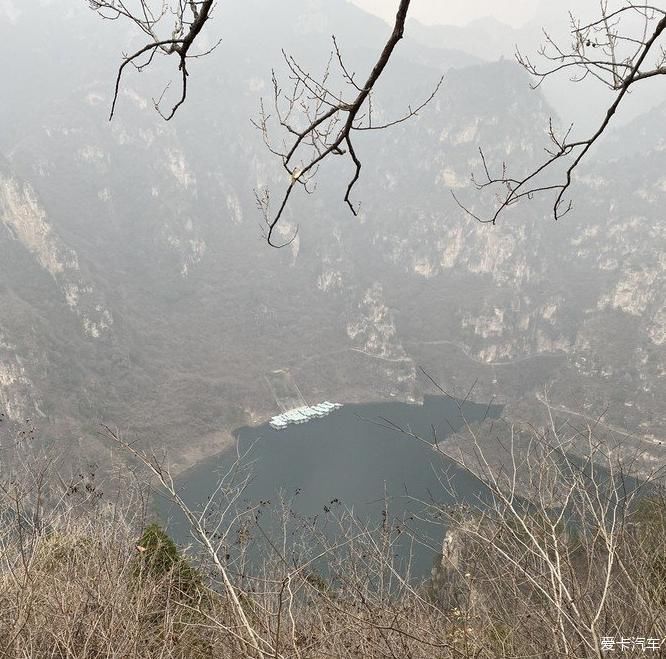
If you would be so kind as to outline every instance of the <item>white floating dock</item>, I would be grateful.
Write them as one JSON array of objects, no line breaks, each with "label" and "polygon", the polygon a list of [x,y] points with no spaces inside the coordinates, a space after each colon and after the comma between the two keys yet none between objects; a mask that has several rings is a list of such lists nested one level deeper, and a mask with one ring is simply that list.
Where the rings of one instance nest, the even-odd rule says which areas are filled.
[{"label": "white floating dock", "polygon": [[333,411],[343,406],[339,403],[333,403],[328,400],[313,406],[304,406],[287,411],[279,415],[272,417],[269,424],[273,429],[280,430],[285,429],[288,425],[304,423],[312,419],[324,417]]}]

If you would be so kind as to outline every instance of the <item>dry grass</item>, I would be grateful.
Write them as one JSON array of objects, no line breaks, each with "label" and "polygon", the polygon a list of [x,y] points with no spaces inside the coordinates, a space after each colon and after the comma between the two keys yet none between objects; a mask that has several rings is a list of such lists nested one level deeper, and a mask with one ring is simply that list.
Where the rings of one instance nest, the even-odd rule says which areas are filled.
[{"label": "dry grass", "polygon": [[[334,657],[373,659],[475,657],[602,657],[601,636],[666,638],[666,503],[654,489],[647,500],[606,448],[588,431],[589,455],[602,471],[566,457],[569,439],[580,446],[582,436],[566,437],[555,427],[548,435],[532,431],[527,448],[504,442],[511,455],[501,465],[484,462],[481,438],[473,436],[478,449],[477,465],[460,464],[483,477],[490,495],[482,502],[453,510],[434,510],[446,523],[444,551],[432,579],[422,583],[410,577],[409,565],[395,555],[408,530],[386,518],[370,527],[339,506],[327,516],[328,532],[304,519],[294,533],[295,518],[285,505],[271,528],[283,530],[272,538],[263,534],[258,507],[241,507],[239,503],[247,472],[229,470],[203,510],[192,511],[180,499],[168,472],[154,456],[143,454],[115,437],[183,510],[198,545],[186,551],[177,549],[147,518],[148,478],[107,478],[102,493],[93,473],[66,480],[53,458],[24,451],[5,472],[0,489],[0,657],[115,658],[151,657],[317,659]],[[262,542],[261,561],[256,561],[257,545]],[[516,465],[520,479],[506,465]]]}]

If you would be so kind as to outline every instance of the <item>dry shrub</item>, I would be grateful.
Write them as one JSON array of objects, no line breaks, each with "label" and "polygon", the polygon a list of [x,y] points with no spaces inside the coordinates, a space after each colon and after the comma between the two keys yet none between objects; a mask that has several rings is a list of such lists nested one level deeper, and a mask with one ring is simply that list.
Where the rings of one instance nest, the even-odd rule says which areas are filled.
[{"label": "dry shrub", "polygon": [[377,524],[368,524],[338,503],[329,509],[325,522],[298,518],[287,501],[275,510],[271,525],[263,516],[264,506],[240,504],[249,473],[237,463],[221,477],[219,485],[202,508],[194,510],[184,502],[162,462],[113,436],[180,507],[198,544],[184,552],[159,526],[147,523],[145,480],[97,485],[87,474],[66,482],[48,457],[36,456],[19,460],[1,486],[0,547],[0,657],[189,657],[278,659],[504,657],[603,657],[602,637],[666,637],[666,505],[656,473],[649,481],[632,479],[623,453],[598,440],[592,430],[552,427],[546,431],[507,425],[503,434],[493,437],[468,426],[469,452],[448,457],[479,479],[479,497],[448,509],[430,503],[421,510],[442,525],[443,547],[431,579],[418,579],[411,573],[410,546],[419,539],[386,508]]}]

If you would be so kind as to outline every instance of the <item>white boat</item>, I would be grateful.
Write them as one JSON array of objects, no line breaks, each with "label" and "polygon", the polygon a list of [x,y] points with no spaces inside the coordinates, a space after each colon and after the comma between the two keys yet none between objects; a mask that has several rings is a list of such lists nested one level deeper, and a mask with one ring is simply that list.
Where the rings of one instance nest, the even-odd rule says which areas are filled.
[{"label": "white boat", "polygon": [[285,429],[289,424],[299,424],[304,423],[312,419],[324,417],[336,409],[342,408],[342,404],[327,401],[311,406],[303,406],[286,411],[271,418],[268,425],[277,430]]}]

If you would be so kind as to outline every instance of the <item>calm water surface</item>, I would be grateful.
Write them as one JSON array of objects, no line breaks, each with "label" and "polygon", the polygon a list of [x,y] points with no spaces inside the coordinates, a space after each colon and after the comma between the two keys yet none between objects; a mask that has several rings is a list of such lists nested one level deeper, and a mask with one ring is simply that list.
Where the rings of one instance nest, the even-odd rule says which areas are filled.
[{"label": "calm water surface", "polygon": [[[438,442],[462,427],[463,421],[456,401],[441,397],[426,397],[423,405],[385,403],[346,405],[327,416],[281,430],[274,430],[268,425],[240,428],[235,433],[242,451],[251,445],[252,477],[244,496],[248,503],[261,500],[275,502],[281,496],[289,500],[294,511],[303,516],[323,516],[333,500],[337,500],[365,521],[379,520],[387,499],[391,518],[407,516],[424,508],[417,500],[451,504],[455,499],[442,485],[442,476],[452,483],[459,498],[477,497],[482,488],[476,479],[458,470],[428,445],[387,427],[389,422],[407,428],[430,443],[435,432]],[[195,507],[203,503],[217,485],[221,471],[228,467],[230,458],[222,454],[196,466],[181,476],[178,485],[185,500]],[[431,545],[416,549],[416,571],[426,573],[442,537],[441,527],[411,519],[410,526]],[[486,416],[497,417],[502,407],[466,402],[463,409],[467,421],[480,420]],[[170,529],[177,538],[184,534],[178,515],[162,506],[161,514],[170,517]]]}]

